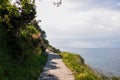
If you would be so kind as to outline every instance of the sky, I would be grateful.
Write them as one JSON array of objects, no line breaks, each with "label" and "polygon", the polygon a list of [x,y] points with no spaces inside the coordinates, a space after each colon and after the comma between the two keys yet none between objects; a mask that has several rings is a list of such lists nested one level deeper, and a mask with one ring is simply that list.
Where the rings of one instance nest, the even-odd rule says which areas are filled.
[{"label": "sky", "polygon": [[40,27],[45,30],[47,34],[47,38],[51,44],[55,47],[60,49],[71,48],[120,48],[120,0],[62,0],[62,5],[61,5],[58,7],[54,6],[53,3],[54,0],[36,0],[37,15],[36,15],[38,20],[40,19],[42,22],[38,25],[42,26]]}]

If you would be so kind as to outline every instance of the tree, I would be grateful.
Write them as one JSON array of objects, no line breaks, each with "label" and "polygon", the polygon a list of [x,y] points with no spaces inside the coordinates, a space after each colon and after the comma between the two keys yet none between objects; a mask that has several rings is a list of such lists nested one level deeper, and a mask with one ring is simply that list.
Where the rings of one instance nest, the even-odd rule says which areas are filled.
[{"label": "tree", "polygon": [[[21,44],[27,43],[28,44],[28,42],[30,47],[31,45],[31,47],[41,42],[41,45],[42,47],[44,51],[46,47],[44,47],[48,44],[49,44],[48,40],[44,39],[46,38],[46,34],[45,31],[42,30],[38,24],[39,21],[36,21],[35,19],[36,15],[35,17],[36,11],[35,0],[16,0],[16,2],[12,5],[10,2],[10,0],[0,0],[0,24],[1,30],[2,28],[5,35],[6,35],[4,41],[6,43],[5,45],[7,49],[8,49],[10,54],[15,55],[22,55],[25,50],[27,46],[27,45],[22,46],[24,45]],[[61,0],[53,3],[55,4],[53,5],[59,5],[56,7],[60,6],[61,2]],[[38,36],[40,36],[39,38],[38,40]],[[41,35],[38,35],[39,34]]]},{"label": "tree", "polygon": [[30,0],[22,0],[19,2],[15,2],[15,3],[20,5],[22,7],[15,6],[17,5],[12,5],[9,0],[1,0],[0,3],[0,25],[3,29],[6,35],[6,47],[9,49],[10,53],[16,55],[21,54],[22,49],[21,51],[20,41],[21,39],[20,31],[21,29],[26,27],[26,25],[30,23],[35,17],[36,12],[35,9],[34,1],[33,0],[32,4]]}]

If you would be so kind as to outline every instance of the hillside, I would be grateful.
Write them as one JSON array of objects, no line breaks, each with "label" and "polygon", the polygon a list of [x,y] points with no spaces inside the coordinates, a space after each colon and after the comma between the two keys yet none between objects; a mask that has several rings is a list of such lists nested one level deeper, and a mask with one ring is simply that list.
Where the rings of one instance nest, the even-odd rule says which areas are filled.
[{"label": "hillside", "polygon": [[36,80],[42,70],[42,68],[45,64],[47,60],[47,56],[48,55],[44,54],[46,48],[49,44],[48,40],[46,40],[46,35],[45,31],[42,30],[38,24],[40,22],[35,19],[36,15],[36,8],[34,2],[33,0],[33,2],[30,0],[22,0],[19,2],[15,2],[14,5],[9,2],[11,1],[7,0],[1,0],[0,3],[0,42],[0,79],[3,80]]}]

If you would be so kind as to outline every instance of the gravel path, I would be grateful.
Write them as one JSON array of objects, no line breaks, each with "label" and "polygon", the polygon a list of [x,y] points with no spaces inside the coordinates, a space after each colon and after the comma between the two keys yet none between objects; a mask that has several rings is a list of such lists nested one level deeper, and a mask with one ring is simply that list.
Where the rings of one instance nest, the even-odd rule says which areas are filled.
[{"label": "gravel path", "polygon": [[72,73],[65,65],[59,55],[49,51],[47,52],[48,54],[48,61],[46,65],[43,70],[43,71],[38,79],[39,80],[74,80],[74,77]]}]

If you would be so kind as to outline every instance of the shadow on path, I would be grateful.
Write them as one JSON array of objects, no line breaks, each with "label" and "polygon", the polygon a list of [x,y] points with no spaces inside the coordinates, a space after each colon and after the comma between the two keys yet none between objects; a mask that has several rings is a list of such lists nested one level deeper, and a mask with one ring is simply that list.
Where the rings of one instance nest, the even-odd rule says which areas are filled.
[{"label": "shadow on path", "polygon": [[49,51],[47,52],[48,54],[48,60],[45,67],[44,66],[43,71],[38,79],[39,80],[74,80],[74,77],[71,71],[66,67],[61,58],[59,55]]},{"label": "shadow on path", "polygon": [[[61,67],[57,67],[56,64],[59,64],[51,60],[56,59],[61,59],[59,55],[55,54],[48,54],[48,60],[45,67],[44,66],[43,71],[40,76],[38,80],[60,80],[57,78],[58,77],[53,74],[51,74],[50,75],[49,70],[55,70],[60,68]],[[51,53],[53,52],[48,52]]]}]

